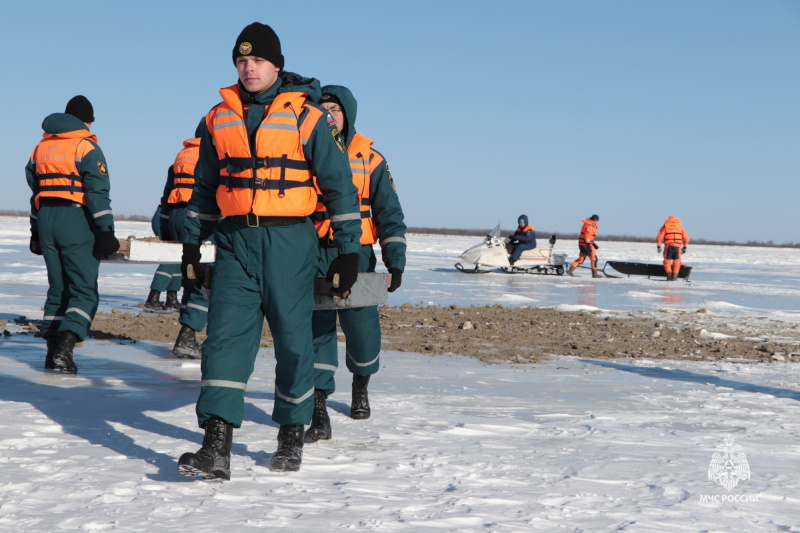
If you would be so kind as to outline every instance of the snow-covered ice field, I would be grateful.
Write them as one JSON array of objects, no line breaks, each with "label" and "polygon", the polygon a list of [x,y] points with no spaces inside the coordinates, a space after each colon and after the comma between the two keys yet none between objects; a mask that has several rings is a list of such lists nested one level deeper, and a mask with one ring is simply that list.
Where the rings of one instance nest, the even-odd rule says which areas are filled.
[{"label": "snow-covered ice field", "polygon": [[[339,531],[800,532],[800,402],[799,365],[632,360],[589,360],[557,356],[543,364],[486,366],[472,359],[384,351],[381,370],[370,384],[373,418],[363,422],[348,418],[350,374],[341,369],[330,404],[334,439],[306,446],[300,473],[273,473],[267,468],[278,430],[271,420],[273,365],[270,350],[263,350],[248,390],[245,424],[234,435],[231,482],[192,481],[177,474],[176,462],[181,453],[198,449],[202,436],[194,415],[200,364],[174,359],[167,344],[145,342],[122,344],[91,339],[75,350],[80,374],[67,376],[42,371],[44,342],[10,327],[15,334],[0,341],[0,531],[50,532],[57,531]],[[701,309],[737,320],[766,317],[794,326],[800,321],[800,250],[735,247],[690,246],[686,261],[695,267],[689,283],[627,278],[592,280],[584,269],[580,277],[491,274],[467,276],[452,269],[460,253],[481,238],[412,235],[403,288],[390,296],[389,304],[492,304],[614,310]],[[28,252],[27,218],[0,218],[0,318],[40,317],[46,286],[44,262]],[[131,307],[145,298],[155,266],[103,264],[100,271],[101,311]],[[750,476],[729,489],[708,477],[714,453],[724,455],[724,438],[739,446]],[[600,233],[600,264],[609,259],[658,262],[654,244],[604,243]],[[120,222],[117,235],[149,235],[149,224]],[[556,244],[574,259],[574,242]]]}]

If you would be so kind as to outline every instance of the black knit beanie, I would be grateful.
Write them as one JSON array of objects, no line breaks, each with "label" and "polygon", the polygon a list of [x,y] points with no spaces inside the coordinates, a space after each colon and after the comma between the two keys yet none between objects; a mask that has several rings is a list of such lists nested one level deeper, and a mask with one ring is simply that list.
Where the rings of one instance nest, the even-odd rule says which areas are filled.
[{"label": "black knit beanie", "polygon": [[344,109],[340,100],[336,95],[325,93],[321,97],[318,103],[320,104],[325,103],[334,103],[338,105],[343,109]]},{"label": "black knit beanie", "polygon": [[93,123],[94,121],[93,107],[89,100],[84,95],[77,95],[68,102],[65,109],[65,113],[70,114],[81,120],[82,122],[89,123]]},{"label": "black knit beanie", "polygon": [[254,56],[263,58],[271,62],[281,70],[284,66],[284,58],[281,52],[281,45],[278,36],[270,26],[255,22],[244,28],[237,38],[235,45],[232,52],[232,57],[234,65],[238,56]]}]

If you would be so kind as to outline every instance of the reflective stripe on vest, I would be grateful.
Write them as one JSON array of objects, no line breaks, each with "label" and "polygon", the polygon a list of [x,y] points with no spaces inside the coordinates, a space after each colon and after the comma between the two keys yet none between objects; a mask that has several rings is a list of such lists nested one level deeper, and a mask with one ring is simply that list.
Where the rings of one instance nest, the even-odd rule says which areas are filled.
[{"label": "reflective stripe on vest", "polygon": [[173,187],[166,202],[170,204],[175,204],[183,202],[188,202],[191,198],[194,185],[194,173],[199,156],[200,138],[194,138],[183,141],[184,148],[178,154],[172,166],[173,174]]},{"label": "reflective stripe on vest", "polygon": [[[265,116],[256,133],[256,155],[251,152],[238,85],[219,90],[224,100],[207,114],[206,123],[212,135],[219,160],[220,180],[216,197],[222,216],[246,215],[251,212],[260,216],[306,216],[313,213],[317,195],[303,149],[323,111],[307,104],[307,94],[299,92],[281,92],[265,110]],[[299,118],[302,113],[307,113],[301,125]]]},{"label": "reflective stripe on vest", "polygon": [[43,139],[36,148],[30,159],[35,162],[35,169],[38,180],[39,193],[35,197],[36,209],[40,207],[41,198],[63,198],[86,206],[84,186],[78,167],[83,157],[96,147],[91,143],[82,141],[89,139],[96,141],[96,137],[87,130],[77,130],[67,133],[70,137],[59,135],[45,134]]},{"label": "reflective stripe on vest", "polygon": [[[370,245],[377,242],[377,228],[372,217],[370,192],[371,188],[371,174],[384,160],[382,156],[371,149],[372,140],[357,132],[354,136],[347,148],[353,181],[358,190],[361,224],[361,233],[360,244],[365,245]],[[330,242],[333,236],[328,213],[319,195],[313,218],[319,238],[327,238]]]}]

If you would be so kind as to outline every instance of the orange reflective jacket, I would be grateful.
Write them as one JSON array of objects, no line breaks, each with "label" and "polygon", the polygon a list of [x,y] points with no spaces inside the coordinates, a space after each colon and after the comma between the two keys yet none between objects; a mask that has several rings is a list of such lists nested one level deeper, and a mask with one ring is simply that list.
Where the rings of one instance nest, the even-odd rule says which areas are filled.
[{"label": "orange reflective jacket", "polygon": [[[244,117],[245,113],[239,94],[238,85],[219,90],[224,100],[206,115],[206,124],[213,137],[220,164],[220,183],[217,189],[216,198],[222,216],[246,215],[251,212],[260,216],[306,216],[313,213],[317,200],[317,193],[303,148],[322,113],[319,109],[307,103],[307,94],[299,92],[281,92],[265,110],[265,115],[255,135],[256,154],[251,153]],[[299,125],[299,117],[306,110],[307,115],[303,123]]]},{"label": "orange reflective jacket", "polygon": [[168,198],[168,204],[175,204],[189,201],[191,197],[194,185],[194,172],[199,156],[200,138],[194,138],[183,141],[184,148],[178,153],[172,167],[173,177],[172,189]]},{"label": "orange reflective jacket", "polygon": [[598,230],[597,226],[596,221],[590,219],[582,220],[583,224],[579,238],[579,245],[585,245],[594,242],[595,237]]},{"label": "orange reflective jacket", "polygon": [[97,141],[97,137],[86,129],[81,129],[58,134],[51,134],[45,133],[43,138],[34,150],[30,160],[35,161],[35,169],[38,180],[39,193],[35,197],[36,209],[40,207],[41,198],[47,197],[56,198],[62,198],[86,205],[84,186],[78,167],[84,156],[96,147],[86,140]]},{"label": "orange reflective jacket", "polygon": [[[361,221],[361,233],[360,244],[365,245],[370,245],[377,242],[377,228],[372,217],[370,193],[371,183],[371,174],[384,160],[382,156],[371,149],[373,141],[360,133],[356,132],[347,148],[354,184],[357,188],[360,207]],[[325,207],[318,196],[314,217],[314,223],[319,237],[332,241],[332,234],[329,217]]]},{"label": "orange reflective jacket", "polygon": [[656,241],[657,245],[661,246],[662,242],[666,246],[685,246],[689,244],[689,238],[682,226],[680,219],[670,215],[661,228],[658,234]]}]

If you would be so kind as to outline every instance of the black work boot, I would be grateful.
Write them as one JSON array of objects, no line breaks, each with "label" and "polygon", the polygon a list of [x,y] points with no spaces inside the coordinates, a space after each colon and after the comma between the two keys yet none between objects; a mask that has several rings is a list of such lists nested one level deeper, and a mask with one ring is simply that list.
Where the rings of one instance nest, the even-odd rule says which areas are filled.
[{"label": "black work boot", "polygon": [[315,389],[315,396],[314,409],[311,423],[305,435],[306,442],[315,442],[318,440],[329,440],[332,436],[332,431],[329,417],[326,406],[326,391]]},{"label": "black work boot", "polygon": [[143,307],[145,310],[152,311],[156,311],[162,308],[163,306],[159,300],[160,296],[160,291],[151,290],[145,303]]},{"label": "black work boot", "polygon": [[367,388],[370,379],[370,375],[364,376],[354,375],[353,376],[352,389],[351,418],[357,420],[370,418],[371,413],[368,398]]},{"label": "black work boot", "polygon": [[168,311],[180,311],[180,303],[177,297],[177,291],[167,291],[164,306]]},{"label": "black work boot", "polygon": [[278,435],[278,449],[273,455],[270,464],[270,469],[274,471],[296,471],[300,469],[302,459],[303,445],[303,425],[281,425]]},{"label": "black work boot", "polygon": [[54,358],[55,351],[60,341],[60,337],[46,337],[47,349],[45,364],[45,369],[51,370],[55,369]]},{"label": "black work boot", "polygon": [[183,324],[172,351],[173,354],[180,358],[187,358],[196,359],[201,357],[201,347],[196,338],[196,332],[190,327]]},{"label": "black work boot", "polygon": [[201,448],[195,453],[183,453],[178,462],[178,469],[181,474],[188,477],[202,477],[207,480],[218,479],[230,480],[230,465],[233,425],[226,422],[222,419],[217,417],[212,417],[204,423],[205,434]]},{"label": "black work boot", "polygon": [[77,373],[78,369],[73,359],[73,353],[74,347],[78,339],[76,334],[71,331],[64,331],[60,338],[53,354],[53,369],[59,371],[66,373],[73,374]]}]

